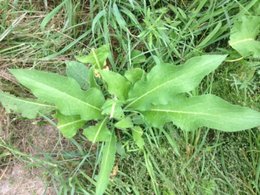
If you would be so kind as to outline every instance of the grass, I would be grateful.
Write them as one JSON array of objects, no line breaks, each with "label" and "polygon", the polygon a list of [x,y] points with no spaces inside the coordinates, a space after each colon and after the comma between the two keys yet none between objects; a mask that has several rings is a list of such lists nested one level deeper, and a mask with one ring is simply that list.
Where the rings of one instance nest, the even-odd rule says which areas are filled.
[{"label": "grass", "polygon": [[[87,53],[92,48],[108,43],[113,52],[109,59],[109,66],[114,70],[122,72],[131,67],[140,66],[148,70],[158,61],[173,63],[185,61],[191,57],[205,53],[220,53],[224,50],[230,53],[229,60],[214,73],[208,76],[197,90],[191,93],[195,94],[212,93],[234,103],[244,105],[260,110],[259,81],[259,61],[244,62],[227,44],[233,17],[239,17],[239,12],[247,12],[258,0],[241,0],[231,1],[221,0],[169,1],[165,0],[157,1],[122,1],[104,0],[76,1],[72,0],[54,1],[41,0],[36,3],[32,1],[19,0],[9,1],[0,0],[0,89],[18,95],[22,94],[29,96],[28,92],[20,87],[8,73],[7,68],[33,68],[63,73],[65,68],[64,60],[73,59],[76,53]],[[146,144],[144,153],[140,152],[133,143],[125,142],[125,146],[118,146],[119,155],[111,179],[107,194],[259,194],[260,174],[260,139],[259,128],[235,133],[221,133],[206,129],[200,129],[194,132],[184,132],[169,124],[165,129],[146,129],[145,140]],[[39,167],[43,172],[46,185],[52,186],[57,194],[93,194],[98,162],[100,161],[98,152],[102,146],[96,144],[89,153],[89,143],[80,135],[73,140],[64,140],[52,124],[52,137],[47,139],[48,145],[41,146],[39,139],[44,141],[44,127],[50,119],[46,118],[27,122],[19,116],[2,112],[1,120],[0,159],[0,169],[10,166],[12,161],[21,162],[28,167]],[[136,59],[145,58],[141,63],[135,63]],[[138,54],[134,56],[134,50],[140,50]],[[40,128],[36,128],[34,124],[40,124]]]}]

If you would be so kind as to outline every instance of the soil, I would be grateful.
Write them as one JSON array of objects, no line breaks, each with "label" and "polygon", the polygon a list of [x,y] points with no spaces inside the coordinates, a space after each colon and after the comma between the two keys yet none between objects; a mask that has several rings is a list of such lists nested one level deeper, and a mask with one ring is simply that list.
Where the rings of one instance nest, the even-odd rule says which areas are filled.
[{"label": "soil", "polygon": [[[44,125],[40,126],[38,125],[39,121],[35,121],[22,119],[15,119],[4,113],[0,107],[0,138],[6,142],[10,143],[10,145],[18,150],[23,153],[41,158],[42,153],[56,150],[56,145],[58,137],[58,132],[56,128],[50,125]],[[0,158],[0,195],[41,195],[45,194],[48,195],[52,195],[56,194],[53,187],[49,187],[44,178],[44,172],[39,168],[34,168],[28,167],[28,164],[22,163],[20,159],[12,155],[12,153],[4,148],[0,146],[0,157],[3,152],[10,153],[7,158]]]},{"label": "soil", "polygon": [[8,167],[7,169],[3,170],[2,177],[0,181],[0,194],[3,195],[33,195],[33,194],[37,195],[41,195],[45,194],[48,195],[52,195],[56,194],[52,187],[45,187],[47,186],[44,182],[39,176],[42,173],[38,170],[30,171],[22,164],[17,163],[12,166],[13,167]]}]

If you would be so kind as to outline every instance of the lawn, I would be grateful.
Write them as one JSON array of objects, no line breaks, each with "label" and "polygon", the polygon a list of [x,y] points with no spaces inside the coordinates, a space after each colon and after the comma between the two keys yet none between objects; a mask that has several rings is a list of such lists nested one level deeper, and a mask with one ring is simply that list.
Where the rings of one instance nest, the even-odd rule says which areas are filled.
[{"label": "lawn", "polygon": [[[0,102],[0,170],[0,194],[6,195],[19,194],[102,194],[102,189],[108,194],[160,194],[164,195],[185,194],[260,194],[260,42],[260,0],[138,0],[79,0],[38,0],[0,0]],[[63,99],[50,100],[57,104],[62,113],[40,113],[35,106],[18,106],[14,103],[8,107],[3,101],[10,102],[13,97],[34,98],[35,92],[29,86],[33,86],[34,82],[22,82],[17,72],[9,69],[39,70],[71,76],[70,80],[63,79],[63,88],[67,87],[70,91],[92,87],[101,91],[108,100],[102,108],[102,115],[108,115],[103,121],[97,122],[98,116],[90,119],[81,108],[75,120],[83,119],[89,120],[85,126],[98,125],[102,130],[104,122],[109,118],[108,126],[111,140],[91,135],[80,126],[74,130],[58,128],[63,125],[61,121],[74,120],[63,116],[68,112],[59,106]],[[176,108],[181,105],[186,108],[197,97],[203,97],[197,109],[207,112],[209,107],[205,97],[211,94],[221,98],[228,102],[253,109],[241,112],[225,114],[222,109],[210,110],[220,115],[220,120],[210,119],[210,112],[202,119],[194,119],[190,116],[173,116],[173,123],[165,119],[167,115],[151,115],[143,109],[160,110],[150,102],[156,100],[164,105],[164,110],[171,108],[164,100],[179,98],[170,103]],[[148,92],[150,98],[142,98],[139,105],[135,96],[152,87],[154,81],[161,82],[168,78],[173,67],[176,71],[171,74],[181,78],[178,82],[186,86],[185,90],[180,89],[180,95],[172,94],[172,90],[162,90],[156,93]],[[189,61],[205,55],[210,62],[206,67],[215,66],[203,73],[203,61]],[[30,72],[23,78],[30,79],[34,73],[36,78],[40,78],[40,72]],[[128,116],[126,121],[119,123],[122,117],[116,114],[121,112]],[[77,110],[67,97],[64,105],[72,104],[74,115]],[[39,98],[54,94],[43,90]],[[118,140],[113,149],[110,144],[114,138]],[[99,95],[89,100],[104,101],[98,99]],[[43,82],[51,81],[51,77],[46,77]],[[53,77],[53,84],[61,77]],[[1,94],[8,93],[7,100]],[[175,83],[176,90],[182,87]],[[129,93],[124,91],[133,86]],[[213,99],[216,106],[219,99]],[[197,83],[191,87],[190,81]],[[88,83],[84,78],[85,70]],[[200,79],[194,79],[201,74]],[[254,116],[254,121],[248,121]],[[107,161],[102,157],[107,155]],[[137,71],[132,74],[131,70]],[[178,68],[185,66],[189,68]]]}]

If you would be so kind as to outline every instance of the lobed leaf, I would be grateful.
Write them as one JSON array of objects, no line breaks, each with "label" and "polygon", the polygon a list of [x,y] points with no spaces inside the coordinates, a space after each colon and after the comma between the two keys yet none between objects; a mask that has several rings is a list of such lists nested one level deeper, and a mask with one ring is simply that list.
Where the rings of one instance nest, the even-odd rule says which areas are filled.
[{"label": "lobed leaf", "polygon": [[147,78],[145,78],[137,82],[136,83],[129,93],[129,104],[125,107],[138,110],[145,110],[153,104],[167,104],[168,102],[174,95],[193,90],[201,81],[206,75],[213,71],[225,60],[226,56],[224,55],[203,55],[205,56],[194,57],[189,60],[183,65],[178,66],[166,64],[161,65],[157,65],[147,74]]},{"label": "lobed leaf", "polygon": [[87,91],[82,91],[78,83],[74,79],[62,76],[57,74],[34,70],[13,69],[9,71],[16,77],[18,81],[26,87],[29,88],[36,97],[52,104],[56,105],[60,112],[64,115],[80,115],[82,119],[87,120],[98,119],[102,117],[100,108],[104,102],[104,98],[100,90],[92,88]]},{"label": "lobed leaf", "polygon": [[21,113],[22,116],[31,119],[36,118],[39,113],[41,113],[43,114],[51,112],[51,111],[56,109],[56,107],[42,102],[38,101],[34,99],[29,99],[17,98],[16,96],[0,91],[0,101],[7,112],[9,112],[13,111],[19,113]]},{"label": "lobed leaf", "polygon": [[200,127],[207,127],[219,130],[230,132],[243,130],[255,127],[260,126],[260,113],[251,109],[244,107],[233,105],[218,97],[213,95],[203,95],[189,98],[183,97],[179,97],[167,105],[159,105],[153,106],[149,109],[147,111],[143,111],[142,113],[146,121],[150,124],[155,127],[161,127],[168,122],[172,122],[176,125],[182,129],[187,130],[193,130]]}]

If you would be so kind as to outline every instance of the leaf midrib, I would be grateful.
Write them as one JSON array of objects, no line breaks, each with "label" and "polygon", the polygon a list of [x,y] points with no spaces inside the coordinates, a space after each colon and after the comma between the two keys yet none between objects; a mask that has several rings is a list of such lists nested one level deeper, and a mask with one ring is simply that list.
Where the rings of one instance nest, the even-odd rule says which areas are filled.
[{"label": "leaf midrib", "polygon": [[24,77],[26,79],[24,80],[36,82],[37,83],[41,86],[43,86],[47,88],[47,89],[51,89],[61,94],[76,100],[76,101],[81,102],[89,107],[90,107],[96,110],[100,111],[101,109],[86,102],[82,101],[82,100],[70,95],[70,94],[63,92],[55,88],[49,86],[45,84],[31,79]]},{"label": "leaf midrib", "polygon": [[67,124],[60,125],[56,127],[59,129],[64,128],[77,123],[84,122],[85,120],[80,119],[75,121],[74,121],[66,123]]},{"label": "leaf midrib", "polygon": [[[217,117],[221,117],[221,115],[210,114],[208,113],[200,112],[196,112],[184,111],[178,110],[162,109],[151,109],[147,112],[151,111],[149,112],[165,112],[169,113],[184,114],[196,115],[207,116]],[[248,117],[247,115],[247,118],[257,119],[259,117]],[[242,119],[240,117],[236,117],[232,116],[232,118],[236,118],[240,120]]]},{"label": "leaf midrib", "polygon": [[[163,86],[168,84],[168,83],[172,82],[177,79],[181,78],[181,77],[185,75],[181,74],[174,78],[161,84],[147,92],[142,95],[131,102],[124,108],[126,108],[130,107],[130,106],[138,101],[144,97],[155,91],[159,88],[163,87]],[[205,66],[211,63],[209,62],[210,63],[205,63],[204,66]],[[187,74],[186,75],[187,77]]]},{"label": "leaf midrib", "polygon": [[[166,83],[161,84],[156,87],[145,93],[139,97],[137,98],[126,106],[125,108],[127,108],[138,101],[144,97],[148,95],[154,91],[158,90],[157,89],[162,87],[170,82],[171,82],[175,79],[177,79],[177,77],[175,77],[175,78],[165,82]],[[179,76],[178,78],[182,76],[183,75]]]},{"label": "leaf midrib", "polygon": [[234,41],[230,41],[230,45],[234,45],[233,46],[238,44],[246,42],[255,41],[255,39],[251,38],[244,38],[244,39],[236,41],[232,42]]},{"label": "leaf midrib", "polygon": [[104,119],[101,123],[96,134],[95,135],[94,140],[93,138],[93,143],[95,143],[100,132],[103,127],[103,126],[105,123],[107,119],[107,117],[105,118]]},{"label": "leaf midrib", "polygon": [[50,105],[36,102],[23,99],[18,98],[11,95],[6,95],[4,94],[2,95],[8,98],[13,99],[16,101],[25,102],[23,103],[29,104],[33,104],[38,106],[45,107],[55,108],[55,106]]}]

